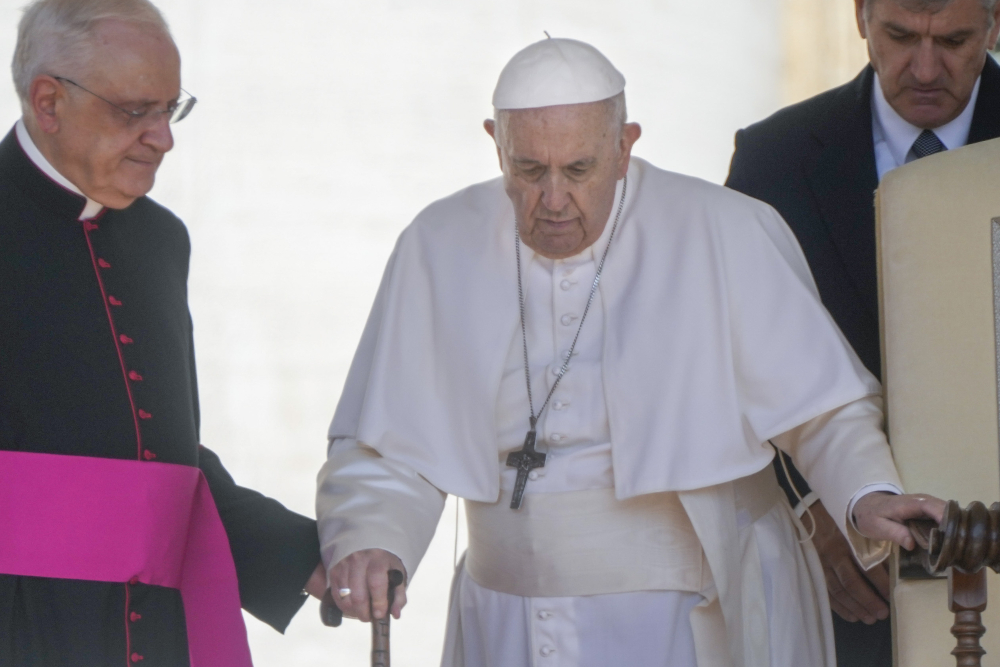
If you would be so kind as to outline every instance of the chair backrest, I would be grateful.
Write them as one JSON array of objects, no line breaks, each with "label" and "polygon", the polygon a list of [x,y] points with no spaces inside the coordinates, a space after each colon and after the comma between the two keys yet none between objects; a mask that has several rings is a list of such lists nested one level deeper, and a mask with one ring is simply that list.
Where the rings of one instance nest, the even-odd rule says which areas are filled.
[{"label": "chair backrest", "polygon": [[[998,408],[998,325],[1000,298],[1000,139],[926,157],[886,174],[876,196],[882,352],[889,439],[906,490],[926,492],[964,504],[977,499],[989,504],[1000,499],[1000,415]],[[896,666],[901,667],[937,667],[947,663],[955,641],[950,632],[954,617],[948,610],[946,581],[894,580],[893,595]],[[1000,656],[1000,577],[989,576],[990,604],[982,618],[987,629],[983,644],[993,662]]]}]

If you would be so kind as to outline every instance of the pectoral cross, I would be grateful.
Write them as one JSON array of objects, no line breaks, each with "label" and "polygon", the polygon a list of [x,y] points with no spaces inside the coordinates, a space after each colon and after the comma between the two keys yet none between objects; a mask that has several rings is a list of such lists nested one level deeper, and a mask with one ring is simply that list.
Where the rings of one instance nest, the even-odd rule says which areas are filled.
[{"label": "pectoral cross", "polygon": [[529,473],[536,468],[544,467],[547,454],[535,451],[536,433],[533,422],[532,427],[527,433],[522,449],[516,452],[511,452],[507,458],[506,465],[518,470],[510,508],[516,510],[520,508]]}]

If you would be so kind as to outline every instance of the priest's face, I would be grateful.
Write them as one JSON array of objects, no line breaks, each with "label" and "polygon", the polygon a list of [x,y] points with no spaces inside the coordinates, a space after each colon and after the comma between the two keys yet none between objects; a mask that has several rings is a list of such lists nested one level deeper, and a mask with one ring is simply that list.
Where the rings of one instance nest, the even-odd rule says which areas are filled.
[{"label": "priest's face", "polygon": [[485,121],[486,130],[496,141],[507,194],[512,202],[521,238],[527,246],[548,258],[561,259],[578,254],[594,243],[602,234],[614,206],[616,184],[627,172],[631,148],[641,132],[637,124],[618,125],[612,117],[613,106],[606,101],[591,103],[509,111],[505,126],[500,133],[492,120]]},{"label": "priest's face", "polygon": [[[52,165],[91,198],[111,208],[124,208],[151,190],[162,158],[173,146],[168,113],[160,113],[177,100],[180,93],[180,58],[174,43],[162,30],[108,19],[96,28],[92,59],[74,72],[53,72],[54,77],[38,77],[32,85],[31,100],[35,118],[33,137]],[[142,118],[132,118],[126,111],[148,111]]]},{"label": "priest's face", "polygon": [[921,2],[914,0],[855,0],[860,32],[867,40],[870,58],[887,101],[898,114],[911,124],[924,129],[934,129],[951,121],[965,109],[984,64],[988,49],[996,43],[1000,24],[1000,2],[991,12],[985,8],[982,0],[952,0],[948,2]]}]

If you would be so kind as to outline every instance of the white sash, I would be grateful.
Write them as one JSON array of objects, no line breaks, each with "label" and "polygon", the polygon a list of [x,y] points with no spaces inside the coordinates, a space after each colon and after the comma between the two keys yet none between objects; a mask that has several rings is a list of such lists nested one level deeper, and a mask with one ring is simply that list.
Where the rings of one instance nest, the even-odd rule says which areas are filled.
[{"label": "white sash", "polygon": [[[611,488],[562,493],[529,494],[518,512],[510,509],[506,502],[494,503],[466,502],[470,542],[464,566],[474,581],[485,588],[522,597],[561,597],[659,590],[702,592],[712,587],[712,579],[699,538],[677,493],[662,492],[617,501]],[[736,481],[737,512],[746,512],[751,523],[764,515],[782,498],[770,466],[760,472]]]}]

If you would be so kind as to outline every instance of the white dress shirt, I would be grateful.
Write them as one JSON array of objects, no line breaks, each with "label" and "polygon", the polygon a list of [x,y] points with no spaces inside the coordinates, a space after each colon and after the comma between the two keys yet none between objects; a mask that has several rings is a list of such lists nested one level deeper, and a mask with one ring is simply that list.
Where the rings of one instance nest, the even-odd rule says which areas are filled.
[{"label": "white dress shirt", "polygon": [[39,170],[52,181],[67,190],[86,199],[84,207],[78,219],[82,221],[92,219],[101,213],[104,208],[102,204],[87,197],[80,189],[54,168],[36,146],[26,128],[23,119],[18,119],[15,128],[16,136],[22,149]]},{"label": "white dress shirt", "polygon": [[[872,104],[873,136],[878,177],[880,181],[887,172],[914,160],[916,156],[912,153],[912,145],[924,130],[911,124],[901,117],[886,100],[881,87],[879,78],[876,73],[873,84]],[[932,130],[947,150],[962,147],[967,143],[981,80],[977,79],[970,98],[962,112],[955,119],[940,127]]]}]

